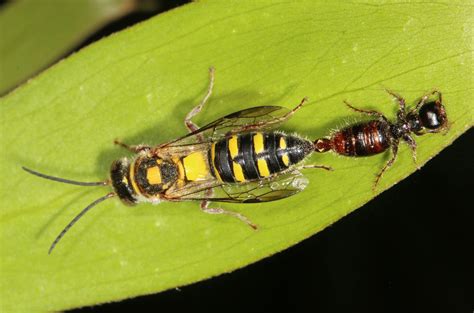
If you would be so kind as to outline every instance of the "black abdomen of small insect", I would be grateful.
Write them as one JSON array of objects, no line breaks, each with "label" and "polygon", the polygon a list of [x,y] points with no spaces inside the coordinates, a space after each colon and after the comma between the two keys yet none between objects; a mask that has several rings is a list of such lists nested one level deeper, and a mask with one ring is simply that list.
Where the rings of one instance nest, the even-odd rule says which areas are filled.
[{"label": "black abdomen of small insect", "polygon": [[330,150],[342,155],[349,156],[367,156],[382,153],[390,147],[390,125],[386,122],[382,120],[373,120],[371,121],[355,124],[337,131],[328,139],[326,138],[320,139],[315,142],[315,149],[319,152],[324,152]]},{"label": "black abdomen of small insect", "polygon": [[283,172],[295,164],[300,162],[313,152],[313,143],[295,135],[288,135],[278,132],[248,132],[250,133],[239,134],[224,138],[212,144],[210,156],[210,163],[216,178],[224,182],[235,183],[251,181],[265,178],[277,173]]}]

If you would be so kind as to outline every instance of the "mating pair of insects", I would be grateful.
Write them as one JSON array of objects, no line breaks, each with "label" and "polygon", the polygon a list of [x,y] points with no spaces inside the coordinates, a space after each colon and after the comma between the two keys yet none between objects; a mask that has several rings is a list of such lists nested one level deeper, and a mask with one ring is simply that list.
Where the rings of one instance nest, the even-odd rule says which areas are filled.
[{"label": "mating pair of insects", "polygon": [[242,214],[220,208],[209,208],[209,202],[253,203],[273,201],[291,196],[303,190],[307,185],[307,181],[301,173],[301,169],[310,168],[332,169],[322,165],[308,165],[303,162],[314,152],[332,151],[338,154],[351,157],[375,155],[391,148],[392,156],[376,177],[374,189],[383,174],[395,161],[400,140],[407,142],[416,161],[416,143],[411,134],[435,133],[447,128],[447,117],[440,92],[436,90],[422,97],[415,107],[407,112],[404,99],[392,91],[387,92],[398,100],[399,108],[396,122],[391,122],[379,111],[358,109],[346,102],[349,109],[376,118],[351,125],[334,132],[328,137],[311,141],[295,134],[289,135],[274,129],[287,120],[307,103],[307,97],[291,110],[278,106],[260,106],[241,110],[218,119],[202,127],[198,127],[191,119],[201,111],[211,95],[214,83],[214,71],[211,67],[208,91],[202,101],[186,115],[184,122],[190,133],[179,138],[154,147],[146,145],[129,146],[119,141],[115,143],[137,154],[131,159],[123,158],[112,162],[109,179],[101,182],[79,182],[47,175],[22,167],[25,171],[43,178],[64,183],[85,186],[112,186],[113,191],[96,200],[86,207],[63,229],[50,246],[49,254],[71,227],[86,213],[100,202],[113,197],[119,197],[126,205],[134,205],[140,202],[182,201],[201,200],[200,207],[205,213],[230,215],[239,219],[254,229],[256,225]]}]

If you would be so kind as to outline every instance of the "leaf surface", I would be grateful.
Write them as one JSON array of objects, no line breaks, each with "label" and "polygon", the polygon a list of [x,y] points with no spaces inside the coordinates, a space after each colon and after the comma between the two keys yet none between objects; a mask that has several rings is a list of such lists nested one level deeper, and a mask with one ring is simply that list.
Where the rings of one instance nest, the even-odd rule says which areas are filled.
[{"label": "leaf surface", "polygon": [[134,0],[81,0],[67,1],[45,0],[19,0],[6,4],[0,11],[0,95],[5,93],[63,56],[82,40],[111,20],[134,9],[135,4]]}]

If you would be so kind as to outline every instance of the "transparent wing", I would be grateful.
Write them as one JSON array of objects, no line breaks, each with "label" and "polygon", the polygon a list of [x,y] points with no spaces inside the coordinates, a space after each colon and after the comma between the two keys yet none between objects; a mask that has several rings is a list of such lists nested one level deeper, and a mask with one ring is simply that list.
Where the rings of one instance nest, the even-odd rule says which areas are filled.
[{"label": "transparent wing", "polygon": [[211,185],[206,184],[191,186],[187,186],[181,189],[176,190],[172,195],[175,201],[198,200],[207,200],[217,202],[246,203],[254,203],[274,201],[291,196],[301,191],[306,188],[308,181],[299,171],[295,170],[288,173],[278,175],[273,178],[241,184],[224,184],[216,182]]},{"label": "transparent wing", "polygon": [[279,106],[258,106],[235,112],[220,118],[202,127],[195,131],[184,136],[161,145],[159,148],[178,146],[192,145],[196,143],[203,143],[213,141],[225,135],[249,131],[254,129],[271,128],[286,120],[291,110],[287,108]]}]

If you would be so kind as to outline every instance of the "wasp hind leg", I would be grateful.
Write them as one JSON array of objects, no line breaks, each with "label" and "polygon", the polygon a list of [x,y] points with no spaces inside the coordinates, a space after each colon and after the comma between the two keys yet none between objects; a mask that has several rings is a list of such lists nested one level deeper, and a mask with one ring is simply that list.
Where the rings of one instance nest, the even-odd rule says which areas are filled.
[{"label": "wasp hind leg", "polygon": [[258,229],[258,226],[252,222],[245,216],[241,214],[236,212],[230,211],[220,208],[210,208],[209,205],[210,202],[207,200],[203,200],[200,205],[201,210],[206,213],[211,214],[224,214],[229,215],[238,219],[245,223],[253,229],[256,230]]},{"label": "wasp hind leg", "polygon": [[276,117],[272,119],[265,121],[259,121],[255,123],[246,125],[232,130],[229,134],[232,134],[244,131],[258,130],[265,127],[268,127],[274,124],[281,123],[282,123],[288,120],[299,110],[304,106],[304,104],[308,102],[308,97],[304,97],[296,107],[295,107],[285,114],[279,117]]},{"label": "wasp hind leg", "polygon": [[[232,216],[239,219],[240,220],[245,223],[253,229],[256,230],[258,229],[258,226],[252,222],[245,216],[239,213],[231,211],[228,211],[221,208],[209,208],[209,203],[211,202],[207,200],[203,200],[200,204],[200,207],[203,212],[210,214],[224,214]],[[214,193],[213,188],[208,188],[205,193],[206,197],[212,197]]]},{"label": "wasp hind leg", "polygon": [[147,145],[139,144],[141,145],[128,145],[116,139],[114,140],[114,144],[118,145],[130,151],[135,153],[139,153],[143,151],[147,151],[151,149],[151,147]]},{"label": "wasp hind leg", "polygon": [[199,128],[191,119],[199,113],[200,113],[202,109],[205,104],[209,99],[212,93],[214,84],[215,70],[212,66],[209,69],[209,84],[208,89],[206,94],[199,104],[195,107],[187,114],[185,118],[184,123],[186,127],[191,133],[198,130]]}]

